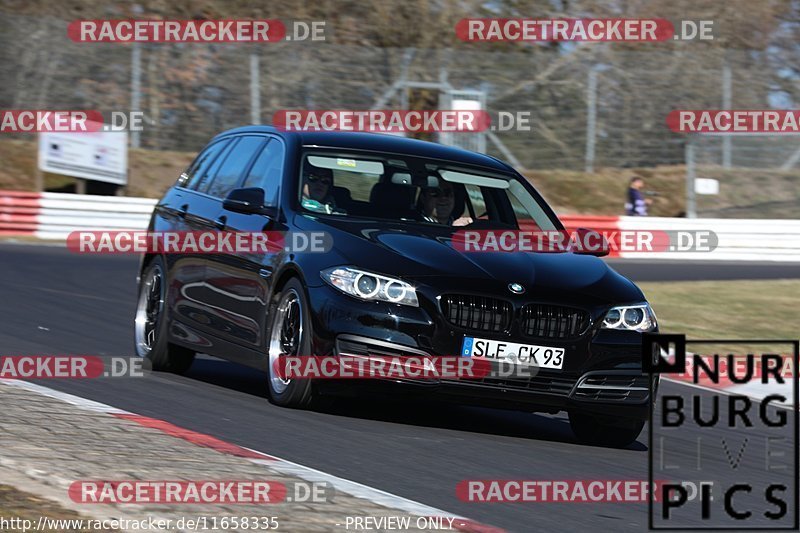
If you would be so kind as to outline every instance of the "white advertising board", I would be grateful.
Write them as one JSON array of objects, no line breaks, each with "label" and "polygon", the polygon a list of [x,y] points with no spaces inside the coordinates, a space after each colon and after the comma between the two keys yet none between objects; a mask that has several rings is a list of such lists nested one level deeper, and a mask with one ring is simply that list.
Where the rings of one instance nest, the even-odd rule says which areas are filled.
[{"label": "white advertising board", "polygon": [[128,131],[98,131],[96,132],[44,132],[39,134],[38,165],[41,171],[122,185],[127,185]]}]

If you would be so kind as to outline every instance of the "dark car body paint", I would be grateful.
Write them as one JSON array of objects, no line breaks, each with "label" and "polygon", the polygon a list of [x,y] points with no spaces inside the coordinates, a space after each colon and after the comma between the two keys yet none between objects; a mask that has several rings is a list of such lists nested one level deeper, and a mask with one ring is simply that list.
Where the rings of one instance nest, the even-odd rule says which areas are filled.
[{"label": "dark car body paint", "polygon": [[[567,253],[463,253],[448,244],[449,228],[313,214],[300,209],[298,198],[301,153],[310,147],[362,154],[366,152],[406,155],[448,161],[474,171],[517,176],[531,194],[546,205],[534,188],[511,167],[492,157],[431,143],[385,135],[350,133],[287,133],[262,125],[229,130],[211,140],[244,134],[280,137],[286,148],[277,214],[273,217],[254,214],[223,213],[222,200],[178,186],[172,187],[157,204],[150,225],[150,231],[209,230],[221,214],[227,215],[229,228],[242,231],[322,231],[328,233],[336,244],[330,252],[216,256],[167,255],[169,336],[171,342],[266,371],[270,307],[285,276],[299,277],[306,289],[313,326],[313,355],[334,355],[337,335],[348,335],[391,343],[437,355],[459,355],[464,335],[566,348],[565,363],[558,376],[577,380],[586,371],[625,369],[634,372],[641,369],[641,335],[635,332],[599,329],[603,316],[610,306],[645,301],[641,290],[597,257]],[[583,308],[591,314],[591,326],[580,338],[565,340],[522,339],[516,319],[508,331],[498,334],[465,331],[449,324],[440,311],[438,297],[446,293],[488,295],[510,301],[516,311],[526,303],[547,303]],[[494,386],[436,383],[403,383],[404,392],[437,392],[460,401],[504,407],[551,411],[576,407],[589,412],[607,412],[610,407],[624,416],[643,417],[647,406],[583,402]],[[361,301],[337,291],[323,281],[319,273],[328,267],[348,265],[404,279],[416,286],[420,307]],[[525,286],[524,294],[514,294],[507,289],[511,282]],[[544,209],[556,220],[550,207]]]}]

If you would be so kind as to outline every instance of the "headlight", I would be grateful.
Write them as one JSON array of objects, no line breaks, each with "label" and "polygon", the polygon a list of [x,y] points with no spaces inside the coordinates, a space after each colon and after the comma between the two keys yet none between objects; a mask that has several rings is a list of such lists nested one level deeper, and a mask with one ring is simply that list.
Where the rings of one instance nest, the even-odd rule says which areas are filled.
[{"label": "headlight", "polygon": [[414,287],[401,280],[349,267],[334,267],[320,272],[322,279],[341,291],[352,296],[365,300],[382,301],[418,307],[418,301]]},{"label": "headlight", "polygon": [[602,323],[602,328],[611,329],[630,330],[634,331],[645,332],[653,331],[657,326],[656,316],[648,303],[612,307],[606,314]]}]

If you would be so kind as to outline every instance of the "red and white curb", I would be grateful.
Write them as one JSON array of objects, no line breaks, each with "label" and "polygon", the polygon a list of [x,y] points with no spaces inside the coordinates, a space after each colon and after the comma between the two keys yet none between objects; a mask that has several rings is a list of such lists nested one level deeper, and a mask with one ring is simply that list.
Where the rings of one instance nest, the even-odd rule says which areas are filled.
[{"label": "red and white curb", "polygon": [[0,379],[1,384],[20,388],[68,403],[80,409],[108,415],[134,422],[144,427],[157,430],[174,437],[182,439],[199,446],[213,449],[221,453],[243,458],[257,464],[265,465],[284,474],[296,477],[312,482],[325,482],[338,491],[388,508],[405,512],[416,516],[453,518],[453,529],[468,533],[505,533],[503,529],[487,525],[378,489],[339,477],[277,457],[221,440],[215,437],[179,427],[168,422],[119,409],[112,406],[21,380]]}]

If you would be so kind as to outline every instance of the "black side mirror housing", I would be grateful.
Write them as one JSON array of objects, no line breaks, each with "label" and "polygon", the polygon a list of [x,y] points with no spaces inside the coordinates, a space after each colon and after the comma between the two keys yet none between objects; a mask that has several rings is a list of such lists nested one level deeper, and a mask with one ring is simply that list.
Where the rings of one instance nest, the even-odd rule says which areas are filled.
[{"label": "black side mirror housing", "polygon": [[276,213],[276,208],[265,206],[265,191],[261,188],[240,188],[231,191],[223,202],[223,208],[229,211],[247,214],[261,214],[274,217]]},{"label": "black side mirror housing", "polygon": [[576,254],[585,255],[590,255],[598,257],[603,257],[608,255],[610,250],[610,244],[604,235],[592,229],[583,227],[579,227],[574,232],[574,239],[578,244],[572,247],[572,252]]}]

